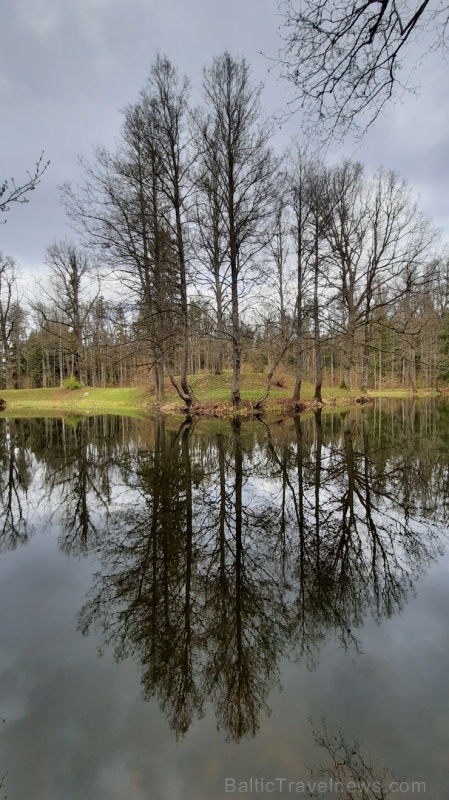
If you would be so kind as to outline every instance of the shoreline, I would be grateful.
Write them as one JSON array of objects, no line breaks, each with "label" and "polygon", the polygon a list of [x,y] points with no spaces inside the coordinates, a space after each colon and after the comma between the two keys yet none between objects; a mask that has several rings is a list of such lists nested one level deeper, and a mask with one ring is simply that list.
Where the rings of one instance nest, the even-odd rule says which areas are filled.
[{"label": "shoreline", "polygon": [[245,398],[245,394],[255,394],[254,390],[242,390],[242,408],[236,413],[229,402],[221,398],[207,396],[198,400],[189,412],[180,400],[175,396],[160,404],[156,403],[152,394],[142,388],[100,388],[84,387],[76,390],[67,390],[58,388],[44,389],[11,389],[0,392],[0,399],[5,402],[0,416],[51,416],[115,414],[143,417],[156,414],[194,418],[209,418],[214,419],[238,417],[247,418],[266,416],[272,414],[287,416],[304,412],[316,411],[320,408],[325,411],[358,406],[372,405],[376,398],[393,398],[400,399],[448,396],[448,391],[421,389],[415,393],[411,390],[398,390],[370,391],[365,394],[359,392],[330,388],[323,389],[323,403],[319,405],[306,390],[304,398],[298,403],[292,400],[287,387],[267,398],[261,407],[255,408],[257,398]]}]

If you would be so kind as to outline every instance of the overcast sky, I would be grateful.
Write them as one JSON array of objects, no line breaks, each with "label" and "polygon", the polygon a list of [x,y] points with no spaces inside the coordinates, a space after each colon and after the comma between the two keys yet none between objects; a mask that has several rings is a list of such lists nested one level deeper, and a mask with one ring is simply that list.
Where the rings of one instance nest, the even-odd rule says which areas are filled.
[{"label": "overcast sky", "polygon": [[[264,100],[268,114],[285,107],[292,96],[290,88],[280,81],[275,70],[268,72],[269,62],[266,56],[275,56],[279,45],[277,0],[131,0],[21,0],[0,0],[0,88],[1,128],[0,180],[14,176],[17,182],[23,181],[42,150],[52,163],[27,205],[10,207],[6,224],[0,227],[0,250],[15,257],[25,271],[41,271],[46,247],[56,239],[72,235],[59,202],[58,186],[67,179],[76,183],[80,178],[77,159],[80,154],[90,158],[94,144],[112,145],[121,125],[120,109],[135,100],[158,50],[165,54],[191,78],[193,97],[199,98],[203,65],[227,48],[234,55],[244,55],[252,67],[254,79],[265,83]],[[356,151],[349,141],[331,157],[337,161],[342,154],[355,156],[372,170],[381,163],[402,173],[422,199],[424,209],[449,236],[449,69],[440,54],[433,54],[416,73],[414,81],[422,86],[418,97],[409,94],[402,103],[390,104],[383,118],[377,121]],[[290,136],[298,133],[299,117],[294,115],[277,135],[280,150]],[[414,53],[408,66],[414,64]]]}]

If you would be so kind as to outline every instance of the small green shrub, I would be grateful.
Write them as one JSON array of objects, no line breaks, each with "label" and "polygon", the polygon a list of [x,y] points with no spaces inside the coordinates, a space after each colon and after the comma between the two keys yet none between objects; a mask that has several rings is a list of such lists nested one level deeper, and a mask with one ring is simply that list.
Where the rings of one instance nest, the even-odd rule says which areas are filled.
[{"label": "small green shrub", "polygon": [[62,388],[68,390],[76,390],[82,388],[82,385],[75,376],[72,375],[64,380],[62,384]]}]

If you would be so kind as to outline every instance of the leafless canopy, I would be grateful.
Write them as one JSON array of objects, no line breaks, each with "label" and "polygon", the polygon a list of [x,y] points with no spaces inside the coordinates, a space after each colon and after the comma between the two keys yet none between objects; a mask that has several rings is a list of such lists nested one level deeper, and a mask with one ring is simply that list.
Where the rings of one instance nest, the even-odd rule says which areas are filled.
[{"label": "leafless canopy", "polygon": [[281,34],[282,43],[279,53],[279,64],[282,76],[291,82],[297,90],[296,105],[307,113],[306,125],[314,125],[318,120],[327,136],[343,135],[351,128],[360,134],[375,120],[386,103],[400,89],[410,88],[407,80],[401,82],[399,72],[411,40],[418,41],[420,57],[432,49],[445,46],[445,35],[449,17],[449,5],[442,0],[417,2],[412,0],[354,0],[348,3],[343,0],[285,0],[278,5],[282,19]]},{"label": "leafless canopy", "polygon": [[44,162],[44,153],[41,154],[37,161],[33,172],[27,171],[27,178],[22,184],[17,184],[13,178],[4,181],[0,186],[0,213],[8,211],[11,203],[15,202],[22,203],[26,203],[30,201],[26,195],[31,191],[34,190],[39,183],[42,176],[50,163],[49,161]]}]

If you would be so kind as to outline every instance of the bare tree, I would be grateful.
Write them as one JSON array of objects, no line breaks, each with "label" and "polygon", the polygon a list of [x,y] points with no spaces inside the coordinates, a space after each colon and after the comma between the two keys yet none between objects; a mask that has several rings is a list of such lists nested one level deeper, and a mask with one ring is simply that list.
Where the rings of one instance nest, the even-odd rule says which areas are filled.
[{"label": "bare tree", "polygon": [[288,185],[286,175],[283,175],[278,188],[279,195],[275,207],[272,238],[268,250],[268,254],[273,263],[275,269],[268,273],[267,291],[260,309],[260,316],[264,326],[268,347],[268,368],[265,393],[254,404],[254,409],[258,410],[269,395],[274,374],[281,363],[285,363],[287,354],[291,346],[295,325],[295,315],[288,299],[292,289],[291,282],[292,277],[289,260],[290,229],[290,218],[287,198],[288,194]]},{"label": "bare tree", "polygon": [[431,3],[427,0],[358,0],[349,4],[330,0],[284,0],[278,4],[283,21],[279,62],[282,76],[291,82],[297,91],[297,103],[305,112],[311,128],[318,122],[324,132],[333,135],[345,134],[351,126],[362,132],[375,120],[387,102],[404,87],[399,78],[400,67],[412,42],[423,42],[420,52],[421,57],[427,52],[438,47],[446,48],[445,34],[449,18],[449,8],[446,2]]},{"label": "bare tree", "polygon": [[143,93],[154,113],[154,129],[162,164],[160,176],[161,189],[168,203],[168,221],[172,231],[172,239],[175,244],[177,281],[179,286],[180,304],[180,324],[182,335],[182,347],[180,367],[180,380],[178,385],[172,373],[170,377],[179,395],[189,409],[194,401],[193,391],[188,381],[189,341],[188,293],[187,295],[188,273],[185,226],[186,222],[186,204],[191,185],[189,176],[192,155],[190,145],[191,136],[188,126],[188,100],[189,82],[186,77],[180,79],[176,67],[166,58],[158,55],[151,70],[147,91]]},{"label": "bare tree", "polygon": [[389,324],[401,334],[401,324],[392,323],[392,310],[402,305],[404,297],[420,295],[431,286],[429,264],[434,263],[434,255],[438,240],[438,232],[420,208],[419,204],[412,194],[405,178],[392,170],[386,170],[382,167],[377,170],[370,183],[371,196],[369,204],[369,244],[366,252],[362,278],[360,310],[360,320],[363,330],[363,359],[361,388],[366,391],[368,384],[369,359],[372,346],[372,327],[374,317],[383,318],[383,324]]},{"label": "bare tree", "polygon": [[295,315],[296,351],[296,374],[293,401],[300,402],[303,370],[302,364],[304,345],[304,329],[306,282],[309,264],[307,238],[307,227],[311,211],[307,198],[307,189],[312,163],[304,147],[297,141],[295,141],[288,155],[287,166],[287,187],[289,204],[293,213],[292,235],[296,257],[296,292]]},{"label": "bare tree", "polygon": [[340,325],[343,353],[344,383],[346,388],[351,389],[355,358],[356,334],[365,310],[367,269],[364,258],[368,245],[369,213],[369,198],[367,194],[362,165],[360,163],[344,162],[340,167],[336,167],[328,173],[328,189],[330,200],[330,210],[325,235],[329,243],[332,268],[331,282],[336,291],[336,298],[342,310]]},{"label": "bare tree", "polygon": [[[404,318],[392,320],[392,309],[401,307],[409,321],[411,317],[411,299],[405,312],[402,296],[420,295],[430,279],[429,264],[432,260],[436,233],[414,199],[404,178],[395,172],[379,168],[374,176],[365,175],[361,163],[346,161],[329,170],[327,176],[328,214],[323,234],[328,246],[328,277],[332,293],[329,299],[334,309],[333,323],[339,333],[342,353],[343,378],[346,388],[354,388],[354,372],[359,371],[358,384],[363,392],[368,389],[370,358],[373,348],[373,325],[388,324],[400,332],[405,330]],[[421,323],[416,320],[411,324],[414,331]]]},{"label": "bare tree", "polygon": [[28,203],[30,199],[26,196],[29,192],[34,190],[39,183],[42,176],[46,170],[50,162],[45,160],[43,151],[36,163],[35,168],[33,172],[27,172],[27,178],[22,184],[17,184],[13,178],[4,181],[0,186],[0,213],[4,213],[8,211],[11,203]]},{"label": "bare tree", "polygon": [[280,185],[280,195],[276,205],[274,221],[274,229],[273,236],[270,248],[270,254],[275,266],[276,271],[275,280],[275,285],[278,304],[279,326],[282,341],[288,336],[287,326],[287,304],[286,295],[289,275],[288,264],[289,249],[288,228],[288,206],[285,194],[286,187],[284,183]]},{"label": "bare tree", "polygon": [[232,404],[235,411],[240,408],[240,377],[242,352],[240,311],[239,304],[244,271],[269,241],[271,233],[267,224],[272,214],[276,188],[276,175],[278,164],[269,147],[271,128],[262,118],[260,99],[262,87],[251,83],[249,67],[245,59],[234,59],[226,52],[214,60],[211,66],[204,71],[204,96],[210,117],[209,126],[203,132],[207,141],[216,148],[218,187],[221,195],[230,270],[231,316],[233,365]]},{"label": "bare tree", "polygon": [[214,370],[217,375],[222,375],[224,364],[225,344],[228,337],[225,325],[225,313],[227,305],[226,290],[229,280],[228,242],[226,237],[224,199],[220,183],[219,139],[210,130],[211,123],[209,117],[198,108],[194,116],[197,128],[196,145],[198,151],[196,169],[196,199],[193,218],[196,228],[194,235],[194,245],[195,257],[198,267],[195,277],[196,287],[206,287],[206,291],[212,291],[214,304],[216,350]]},{"label": "bare tree", "polygon": [[329,210],[329,197],[326,184],[326,171],[320,162],[316,162],[308,175],[306,195],[310,212],[309,221],[309,249],[313,287],[312,304],[313,332],[313,342],[315,365],[315,382],[314,399],[317,403],[322,404],[322,390],[323,374],[322,361],[321,330],[323,322],[322,309],[323,279],[326,283],[326,275],[325,271],[328,249],[326,245],[325,234],[328,226]]},{"label": "bare tree", "polygon": [[[187,377],[189,349],[189,327],[187,285],[188,279],[186,243],[186,200],[190,190],[190,133],[188,129],[188,81],[179,79],[177,72],[169,60],[158,56],[138,102],[124,110],[125,119],[115,152],[111,153],[101,147],[96,149],[94,164],[82,160],[85,179],[84,185],[77,191],[68,186],[63,187],[63,200],[70,216],[84,236],[86,242],[98,248],[128,290],[138,312],[140,334],[146,338],[154,371],[158,400],[163,399],[163,364],[180,398],[190,407],[194,399]],[[181,352],[179,381],[175,376],[175,362],[173,351],[176,342]]]},{"label": "bare tree", "polygon": [[139,323],[135,332],[148,350],[147,359],[154,368],[154,378],[158,402],[163,398],[163,365],[166,349],[165,328],[172,322],[166,297],[172,294],[168,289],[170,285],[167,268],[167,243],[169,233],[165,224],[159,177],[161,167],[158,149],[155,141],[153,116],[147,104],[138,103],[125,107],[124,120],[115,152],[110,152],[103,147],[95,148],[93,164],[81,158],[84,182],[76,190],[67,184],[62,187],[62,199],[68,214],[87,245],[96,249],[119,282],[122,301],[137,314]]},{"label": "bare tree", "polygon": [[6,388],[11,388],[12,378],[12,348],[18,320],[16,311],[17,307],[17,286],[18,270],[16,262],[9,256],[4,256],[0,251],[0,334],[3,366],[1,378],[1,384]]},{"label": "bare tree", "polygon": [[[58,332],[60,354],[64,353],[70,357],[70,372],[77,380],[86,382],[86,375],[84,353],[84,338],[86,321],[99,296],[99,288],[93,281],[93,267],[86,255],[71,242],[59,241],[47,248],[46,263],[50,271],[49,280],[39,293],[44,302],[39,302],[35,307],[43,321],[45,329],[50,325],[53,333]],[[60,367],[60,378],[62,381],[63,371]]]}]

